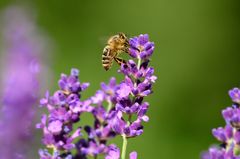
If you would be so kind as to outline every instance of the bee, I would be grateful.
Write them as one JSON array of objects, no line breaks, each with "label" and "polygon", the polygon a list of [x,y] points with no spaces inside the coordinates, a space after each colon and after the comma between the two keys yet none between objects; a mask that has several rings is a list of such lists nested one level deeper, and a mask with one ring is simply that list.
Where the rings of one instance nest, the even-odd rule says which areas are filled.
[{"label": "bee", "polygon": [[124,33],[120,33],[118,34],[113,36],[109,38],[107,44],[103,50],[102,59],[102,64],[103,66],[106,71],[110,69],[113,63],[113,61],[115,61],[120,65],[124,63],[126,63],[126,61],[119,57],[118,57],[120,53],[124,53],[122,52],[128,53],[129,46],[129,42],[127,37]]}]

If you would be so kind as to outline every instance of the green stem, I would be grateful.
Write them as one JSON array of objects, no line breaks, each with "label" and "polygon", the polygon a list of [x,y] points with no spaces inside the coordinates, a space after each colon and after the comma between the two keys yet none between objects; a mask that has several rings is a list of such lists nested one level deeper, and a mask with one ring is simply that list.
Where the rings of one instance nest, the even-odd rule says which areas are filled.
[{"label": "green stem", "polygon": [[138,61],[137,68],[140,69],[141,62],[141,58],[138,58]]},{"label": "green stem", "polygon": [[121,159],[125,159],[126,155],[127,143],[127,138],[124,134],[122,137],[123,139],[122,151],[121,155]]},{"label": "green stem", "polygon": [[112,103],[109,99],[108,104],[107,112],[109,112],[111,110],[112,106]]}]

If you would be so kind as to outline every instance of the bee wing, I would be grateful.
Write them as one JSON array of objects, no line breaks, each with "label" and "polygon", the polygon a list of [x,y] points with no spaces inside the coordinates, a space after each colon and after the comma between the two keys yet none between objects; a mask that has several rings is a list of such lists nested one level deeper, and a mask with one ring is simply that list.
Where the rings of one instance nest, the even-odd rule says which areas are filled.
[{"label": "bee wing", "polygon": [[106,45],[108,40],[110,36],[101,36],[98,40],[101,45]]},{"label": "bee wing", "polygon": [[109,38],[115,34],[109,33],[109,35],[104,35],[100,36],[99,41],[102,45],[106,45]]},{"label": "bee wing", "polygon": [[[116,33],[109,33],[109,35],[104,35],[99,38],[99,42],[103,45],[106,45],[109,38],[113,36],[114,35],[120,34],[124,32],[118,32]],[[130,35],[128,34],[123,33],[128,37],[130,37]]]}]

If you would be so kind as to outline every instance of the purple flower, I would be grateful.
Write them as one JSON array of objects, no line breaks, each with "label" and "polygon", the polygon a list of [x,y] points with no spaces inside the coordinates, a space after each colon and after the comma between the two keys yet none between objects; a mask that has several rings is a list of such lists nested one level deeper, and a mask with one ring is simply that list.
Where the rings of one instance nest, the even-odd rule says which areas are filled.
[{"label": "purple flower", "polygon": [[105,95],[103,91],[102,90],[98,90],[95,95],[96,96],[91,97],[92,102],[95,104],[102,103],[104,101]]},{"label": "purple flower", "polygon": [[[104,158],[107,159],[120,159],[120,152],[119,148],[115,145],[114,146],[113,144],[108,147],[108,152],[106,157]],[[137,152],[134,151],[129,154],[129,159],[137,159]]]},{"label": "purple flower", "polygon": [[134,103],[134,104],[130,106],[128,105],[124,105],[120,103],[117,103],[116,106],[116,110],[118,110],[127,114],[133,114],[138,112],[136,111],[138,111],[140,106],[139,103],[135,102],[137,103]]},{"label": "purple flower", "polygon": [[229,95],[231,98],[233,102],[240,104],[240,89],[237,88],[233,88],[233,89],[229,91]]},{"label": "purple flower", "polygon": [[82,153],[86,155],[93,156],[93,157],[98,155],[99,154],[104,153],[106,150],[106,148],[104,144],[98,144],[92,141],[90,141],[88,145],[88,147],[82,147],[81,149]]},{"label": "purple flower", "polygon": [[130,155],[130,159],[137,159],[137,152],[133,151],[135,152],[131,152]]},{"label": "purple flower", "polygon": [[132,88],[125,83],[123,83],[119,85],[119,89],[115,92],[117,92],[119,98],[124,98],[129,97],[129,93],[130,94],[132,89],[130,89]]},{"label": "purple flower", "polygon": [[60,79],[59,82],[58,81],[60,87],[62,91],[64,91],[65,94],[67,94],[71,92],[73,93],[77,93],[86,89],[89,85],[89,83],[84,83],[80,84],[80,82],[78,80],[79,71],[77,69],[73,69],[71,70],[71,74],[72,75],[68,76],[64,74],[62,74]]},{"label": "purple flower", "polygon": [[130,47],[129,51],[131,56],[134,58],[138,58],[145,59],[149,58],[152,54],[154,50],[154,43],[149,41],[149,36],[146,34],[142,34],[137,37],[131,38],[130,37],[129,44],[130,42]]},{"label": "purple flower", "polygon": [[239,90],[238,88],[234,88],[234,89],[229,91],[229,94],[232,99],[233,103],[233,107],[228,107],[222,111],[222,114],[226,122],[226,125],[223,129],[222,127],[215,129],[212,130],[213,136],[218,139],[221,143],[222,144],[218,147],[213,147],[209,148],[209,152],[203,153],[202,158],[203,159],[240,159],[240,153],[239,155],[240,149],[239,150],[240,144],[240,130],[239,132],[240,124],[240,111],[239,107],[235,105],[238,101],[238,94]]},{"label": "purple flower", "polygon": [[108,85],[104,83],[101,83],[101,87],[103,91],[104,92],[106,97],[105,96],[106,100],[114,100],[113,97],[114,99],[116,88],[117,90],[117,85],[116,80],[113,76],[110,80]]},{"label": "purple flower", "polygon": [[[71,156],[71,150],[76,147],[74,140],[82,135],[81,132],[81,127],[74,130],[73,126],[80,120],[80,114],[84,112],[92,112],[93,108],[92,108],[90,100],[81,101],[79,93],[87,88],[88,84],[84,83],[81,84],[78,79],[78,70],[72,69],[70,77],[62,74],[59,84],[61,90],[57,90],[51,97],[47,91],[46,97],[40,100],[41,106],[46,106],[50,114],[48,116],[43,114],[42,118],[41,123],[37,124],[36,128],[42,129],[44,135],[42,140],[44,145],[49,148],[51,148],[58,153],[50,155],[50,157],[57,158],[61,159],[62,154],[65,156],[66,151],[69,159]],[[48,153],[41,153],[40,155],[43,159],[46,155],[49,157]]]},{"label": "purple flower", "polygon": [[223,149],[222,150],[215,147],[213,147],[209,149],[209,152],[207,152],[202,155],[202,159],[225,159],[225,153]]},{"label": "purple flower", "polygon": [[231,139],[233,135],[233,130],[231,126],[229,125],[228,125],[224,128],[220,128],[222,127],[215,129],[213,129],[212,132],[215,137],[220,141],[224,143],[227,143],[229,139]]},{"label": "purple flower", "polygon": [[240,128],[240,109],[238,108],[232,107],[234,108],[229,107],[227,108],[226,109],[222,111],[223,116],[226,122],[230,124],[234,127],[236,128]]},{"label": "purple flower", "polygon": [[115,146],[117,145],[110,145],[108,149],[108,153],[106,157],[104,158],[107,159],[119,159],[120,157],[120,151],[118,147]]},{"label": "purple flower", "polygon": [[49,132],[55,135],[58,135],[62,130],[63,123],[58,120],[54,121],[53,121],[49,123],[48,128]]},{"label": "purple flower", "polygon": [[122,117],[123,115],[121,111],[112,112],[114,113],[113,117],[114,116],[111,120],[111,123],[109,123],[114,132],[118,133],[116,134],[120,134],[123,135],[124,134],[124,130],[127,126],[126,122],[124,121]]},{"label": "purple flower", "polygon": [[32,158],[27,153],[30,147],[30,143],[33,130],[33,123],[35,116],[35,108],[39,95],[41,83],[38,77],[40,74],[43,66],[39,57],[44,51],[44,41],[38,32],[38,30],[35,26],[35,19],[28,15],[32,15],[25,9],[17,6],[11,6],[4,11],[2,17],[2,31],[3,39],[0,40],[4,43],[2,50],[3,55],[0,59],[3,60],[2,72],[1,87],[2,93],[0,96],[1,100],[0,125],[0,142],[1,140],[0,150],[1,158]]}]

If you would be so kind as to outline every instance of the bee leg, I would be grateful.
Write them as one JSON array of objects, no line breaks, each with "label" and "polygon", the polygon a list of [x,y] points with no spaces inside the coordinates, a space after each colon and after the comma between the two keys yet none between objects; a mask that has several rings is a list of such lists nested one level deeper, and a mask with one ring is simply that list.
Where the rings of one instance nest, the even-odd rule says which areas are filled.
[{"label": "bee leg", "polygon": [[125,53],[129,54],[129,48],[125,48],[124,51]]},{"label": "bee leg", "polygon": [[124,43],[124,47],[123,52],[130,54],[129,53],[129,42],[128,41]]},{"label": "bee leg", "polygon": [[126,64],[126,61],[119,57],[114,57],[114,59],[121,67],[122,64]]}]

